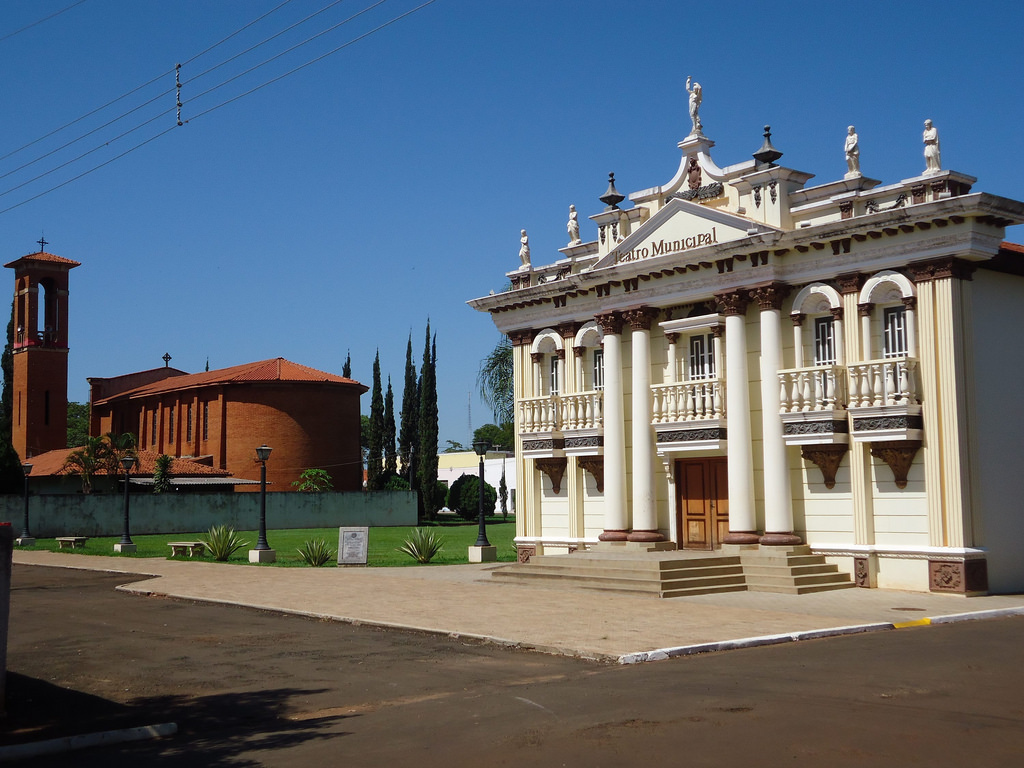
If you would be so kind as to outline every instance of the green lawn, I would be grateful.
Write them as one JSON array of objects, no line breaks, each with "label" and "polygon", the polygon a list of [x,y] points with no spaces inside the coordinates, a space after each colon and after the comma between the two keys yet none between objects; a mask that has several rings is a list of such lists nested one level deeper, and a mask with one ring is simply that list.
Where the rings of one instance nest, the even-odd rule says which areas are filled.
[{"label": "green lawn", "polygon": [[[120,536],[89,538],[84,548],[58,550],[56,539],[37,539],[35,546],[24,549],[58,551],[64,553],[142,558],[169,557],[168,541],[201,540],[206,532],[151,535],[133,535],[132,540],[138,547],[137,553],[121,555],[113,552],[113,545],[120,540]],[[319,538],[325,539],[335,551],[338,543],[338,528],[316,529],[280,529],[267,531],[268,544],[276,551],[277,561],[274,565],[307,567],[299,558],[296,550],[306,541]],[[368,565],[382,567],[418,565],[411,557],[397,551],[411,533],[408,527],[377,527],[369,529]],[[476,524],[446,522],[428,527],[444,539],[444,548],[433,560],[431,565],[464,564],[468,562],[468,547],[476,542],[478,531]],[[512,541],[515,534],[514,518],[504,522],[499,517],[488,519],[487,532],[489,542],[497,547],[498,561],[514,562],[517,556]],[[242,538],[250,544],[230,558],[229,563],[248,564],[248,549],[256,544],[257,531],[240,531]],[[199,559],[210,561],[210,556],[206,555]]]}]

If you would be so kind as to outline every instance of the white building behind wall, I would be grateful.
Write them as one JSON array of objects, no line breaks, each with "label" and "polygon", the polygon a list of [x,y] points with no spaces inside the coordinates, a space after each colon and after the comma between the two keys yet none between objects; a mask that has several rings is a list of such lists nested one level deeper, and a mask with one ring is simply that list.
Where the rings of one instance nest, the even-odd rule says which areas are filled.
[{"label": "white building behind wall", "polygon": [[669,183],[630,194],[626,205],[610,183],[603,210],[589,217],[597,239],[571,243],[546,265],[526,264],[509,274],[512,290],[469,302],[490,317],[514,344],[518,491],[517,544],[522,562],[539,553],[606,546],[698,549],[805,544],[853,574],[858,585],[965,593],[1024,590],[1024,414],[1016,393],[1024,376],[1024,351],[1015,331],[1024,326],[1024,247],[1004,242],[1004,227],[1024,222],[1024,203],[972,191],[975,178],[931,165],[922,176],[885,184],[852,171],[837,181],[806,187],[812,175],[778,165],[779,152],[719,168],[698,126],[680,145],[681,163]]}]

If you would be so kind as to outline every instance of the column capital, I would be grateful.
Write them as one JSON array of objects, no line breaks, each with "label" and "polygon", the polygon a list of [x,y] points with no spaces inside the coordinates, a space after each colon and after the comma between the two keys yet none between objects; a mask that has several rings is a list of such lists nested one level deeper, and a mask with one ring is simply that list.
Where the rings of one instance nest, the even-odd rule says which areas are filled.
[{"label": "column capital", "polygon": [[557,326],[557,330],[563,338],[574,338],[581,326],[581,323],[575,322],[569,322]]},{"label": "column capital", "polygon": [[844,309],[841,305],[840,307],[834,307],[830,308],[830,312],[834,320],[839,321],[843,320],[844,313]]},{"label": "column capital", "polygon": [[749,295],[747,291],[738,290],[733,292],[714,295],[720,313],[727,316],[734,315],[744,316],[750,299]]},{"label": "column capital", "polygon": [[952,278],[970,280],[977,267],[971,263],[955,257],[944,257],[941,258],[909,265],[908,269],[915,283],[927,282],[942,279]]},{"label": "column capital", "polygon": [[623,319],[620,313],[616,311],[607,312],[595,315],[595,319],[604,334],[620,334],[622,330]]},{"label": "column capital", "polygon": [[871,302],[867,302],[858,304],[858,316],[862,318],[865,317],[869,317],[873,311],[875,305]]},{"label": "column capital", "polygon": [[679,333],[675,332],[666,332],[665,337],[670,344],[674,344],[678,341]]},{"label": "column capital", "polygon": [[542,362],[545,354],[538,352],[531,353],[531,358],[532,362],[538,364]]},{"label": "column capital", "polygon": [[802,313],[792,313],[790,317],[794,326],[798,327],[802,326],[806,318],[806,314]]},{"label": "column capital", "polygon": [[792,289],[789,285],[777,282],[766,285],[757,287],[751,290],[751,296],[757,302],[759,307],[762,311],[771,310],[777,310],[781,309],[782,302],[788,296]]},{"label": "column capital", "polygon": [[653,322],[660,314],[660,310],[650,307],[645,306],[623,310],[622,315],[623,320],[627,322],[633,331],[649,331]]},{"label": "column capital", "polygon": [[577,358],[581,358],[585,355],[586,347],[584,346],[574,346],[573,348],[574,356]]},{"label": "column capital", "polygon": [[534,336],[534,331],[531,329],[524,329],[520,330],[510,331],[507,335],[513,345],[516,346],[528,345],[532,343]]},{"label": "column capital", "polygon": [[564,347],[556,350],[556,355],[559,360],[566,360],[566,351]]},{"label": "column capital", "polygon": [[909,310],[915,310],[917,303],[917,296],[904,296],[901,300],[905,308]]},{"label": "column capital", "polygon": [[852,294],[859,293],[863,285],[864,279],[860,273],[845,273],[847,274],[838,275],[835,280],[842,294]]}]

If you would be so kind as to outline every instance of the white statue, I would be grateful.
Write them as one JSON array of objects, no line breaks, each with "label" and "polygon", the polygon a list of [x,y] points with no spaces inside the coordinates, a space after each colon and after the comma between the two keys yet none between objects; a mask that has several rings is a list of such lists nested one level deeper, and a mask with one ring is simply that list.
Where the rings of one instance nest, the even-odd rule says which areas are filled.
[{"label": "white statue", "polygon": [[530,252],[529,239],[526,230],[522,228],[521,233],[521,246],[519,254],[522,263],[521,270],[530,267]]},{"label": "white statue", "polygon": [[569,246],[581,243],[580,235],[580,231],[577,212],[574,205],[570,205],[569,210],[569,219],[567,223],[567,229],[570,240]]},{"label": "white statue", "polygon": [[858,136],[855,131],[855,126],[848,126],[848,133],[845,142],[845,154],[848,167],[846,178],[853,178],[861,176],[859,161],[859,147]]},{"label": "white statue", "polygon": [[692,123],[692,130],[690,135],[698,136],[702,135],[702,124],[700,119],[699,112],[702,100],[702,86],[698,83],[694,82],[691,89],[691,82],[692,78],[688,76],[686,83],[686,89],[689,94],[689,113]]},{"label": "white statue", "polygon": [[931,120],[927,119],[924,124],[923,141],[925,146],[924,151],[926,162],[925,176],[941,172],[941,163],[939,135]]}]

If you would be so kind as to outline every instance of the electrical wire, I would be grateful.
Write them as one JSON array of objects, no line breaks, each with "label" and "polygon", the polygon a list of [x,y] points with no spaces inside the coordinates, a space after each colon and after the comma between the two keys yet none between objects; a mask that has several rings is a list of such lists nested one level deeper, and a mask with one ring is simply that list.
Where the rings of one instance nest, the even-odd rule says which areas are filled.
[{"label": "electrical wire", "polygon": [[58,16],[85,2],[85,0],[79,0],[66,7],[13,32],[7,34],[0,38],[0,43],[12,37]]},{"label": "electrical wire", "polygon": [[436,2],[436,0],[428,0],[424,3],[354,38],[339,46],[253,88],[194,115],[191,120],[197,119],[281,80],[348,47],[418,11]]},{"label": "electrical wire", "polygon": [[[185,122],[198,119],[292,75],[312,65],[353,45],[436,2],[436,0],[427,0],[419,5],[383,23],[364,33],[357,36],[327,52],[316,57],[282,74],[272,78],[244,92],[200,112]],[[88,169],[77,175],[26,199],[0,210],[0,215],[4,214],[46,195],[80,179],[124,157],[134,151],[169,133],[179,126],[175,124],[169,127],[114,156]],[[223,82],[203,92],[194,98],[198,98],[220,88],[246,74],[251,72],[312,41],[375,8],[387,0],[379,0],[377,2],[341,22],[274,56],[238,75],[234,76]],[[0,197],[21,188],[89,155],[130,134],[161,117],[174,111],[173,107],[151,118],[120,134],[116,137],[28,181],[0,193]],[[263,18],[292,0],[286,0],[277,7],[260,18]],[[155,78],[146,84],[130,91],[128,95],[160,78]],[[237,32],[221,41],[218,45],[233,37]],[[88,114],[93,114],[105,107],[101,107]],[[125,115],[130,114],[139,108],[128,111]],[[216,45],[207,49],[203,54],[216,47]],[[160,95],[165,95],[175,89],[171,89]],[[114,103],[125,96],[122,96],[107,105]],[[82,117],[68,125],[74,124],[86,116]],[[245,27],[251,26],[255,21],[250,23]],[[155,98],[146,103],[152,103]],[[197,56],[189,60],[196,60]]]}]

